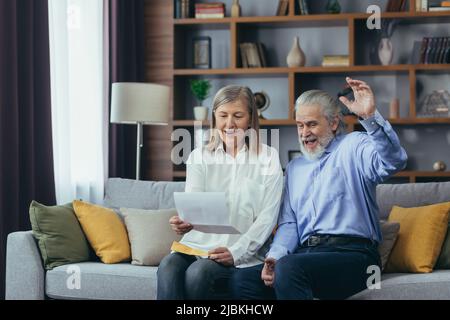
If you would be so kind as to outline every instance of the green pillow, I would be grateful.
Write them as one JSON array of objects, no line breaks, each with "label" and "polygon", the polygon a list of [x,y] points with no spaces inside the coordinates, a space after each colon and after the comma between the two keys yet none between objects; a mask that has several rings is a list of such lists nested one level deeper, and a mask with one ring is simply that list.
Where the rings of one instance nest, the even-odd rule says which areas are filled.
[{"label": "green pillow", "polygon": [[45,268],[49,270],[61,265],[80,262],[89,260],[90,256],[90,248],[76,216],[71,203],[61,206],[45,206],[35,201],[32,201],[29,210],[31,223],[34,237],[38,240],[39,247]]},{"label": "green pillow", "polygon": [[435,269],[450,269],[450,221],[448,227],[449,228],[447,232],[446,237],[442,246],[441,252],[435,267]]}]

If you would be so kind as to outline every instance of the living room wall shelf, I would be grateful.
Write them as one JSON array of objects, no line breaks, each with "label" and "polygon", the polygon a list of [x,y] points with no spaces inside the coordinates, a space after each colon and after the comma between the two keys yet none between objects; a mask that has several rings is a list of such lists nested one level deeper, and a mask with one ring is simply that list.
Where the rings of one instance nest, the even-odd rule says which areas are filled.
[{"label": "living room wall shelf", "polygon": [[[440,124],[450,124],[450,117],[448,118],[386,118],[391,124],[396,125],[417,125]],[[359,124],[359,120],[355,117],[351,116],[346,116],[348,117],[345,117],[347,123],[350,124],[357,125]]]},{"label": "living room wall shelf", "polygon": [[[300,94],[309,89],[323,89],[335,95],[342,90],[347,76],[368,81],[376,93],[377,107],[396,129],[409,155],[419,160],[419,165],[409,167],[423,171],[405,171],[396,176],[397,181],[413,182],[417,179],[448,178],[447,173],[430,173],[424,169],[432,169],[421,155],[417,145],[404,139],[414,130],[421,146],[437,144],[440,150],[446,147],[446,131],[450,124],[450,117],[420,116],[419,108],[428,89],[443,89],[436,82],[448,87],[450,72],[450,64],[413,64],[411,58],[414,41],[433,36],[439,37],[450,36],[450,12],[415,12],[415,0],[408,0],[404,12],[381,12],[381,18],[398,22],[393,37],[395,48],[393,62],[389,65],[383,65],[370,59],[375,43],[376,32],[367,29],[366,20],[372,15],[365,12],[369,5],[378,5],[384,10],[388,0],[340,0],[342,10],[340,14],[328,14],[325,9],[327,0],[308,1],[311,10],[309,15],[300,15],[298,0],[289,0],[289,8],[285,16],[275,16],[278,1],[268,0],[251,0],[241,1],[242,17],[230,17],[231,0],[222,0],[226,6],[226,17],[221,19],[173,19],[169,21],[173,29],[173,67],[169,72],[173,86],[173,116],[170,124],[172,128],[185,128],[194,132],[193,108],[196,104],[189,89],[189,79],[209,79],[213,86],[210,97],[203,104],[211,108],[213,95],[223,86],[230,84],[247,85],[254,91],[265,91],[271,99],[271,107],[263,113],[268,120],[261,120],[261,126],[273,129],[279,128],[281,145],[280,156],[285,166],[287,159],[287,151],[298,147],[294,108],[295,101]],[[195,69],[192,65],[192,39],[199,36],[210,36],[212,46],[212,69]],[[242,68],[240,43],[264,43],[266,50],[267,67]],[[295,36],[299,36],[301,47],[306,55],[306,67],[286,67],[286,58]],[[322,67],[323,55],[348,55],[349,66]],[[395,97],[400,99],[400,114],[398,118],[389,118],[389,105]],[[363,129],[358,120],[352,115],[343,117],[350,131]],[[173,179],[185,179],[184,169],[174,165]],[[204,129],[209,128],[210,122],[205,120],[200,124]],[[441,159],[450,165],[450,155]],[[436,132],[430,135],[430,130],[437,127]],[[202,2],[215,2],[215,0],[202,0]]]},{"label": "living room wall shelf", "polygon": [[[266,127],[275,126],[295,126],[296,124],[295,120],[287,119],[275,119],[273,120],[260,120],[259,122],[261,127],[268,126]],[[200,124],[203,126],[209,127],[210,125],[210,121],[206,120],[207,121],[200,121],[202,122],[191,120],[173,120],[172,122],[173,126],[178,127],[192,127],[196,125]]]}]

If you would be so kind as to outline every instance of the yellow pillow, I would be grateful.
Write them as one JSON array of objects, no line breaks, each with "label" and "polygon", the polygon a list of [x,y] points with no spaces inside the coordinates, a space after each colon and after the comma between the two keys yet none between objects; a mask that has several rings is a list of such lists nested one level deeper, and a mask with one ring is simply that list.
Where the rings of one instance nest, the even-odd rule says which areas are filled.
[{"label": "yellow pillow", "polygon": [[420,207],[410,208],[393,207],[388,220],[392,222],[400,222],[400,228],[396,243],[391,253],[385,272],[408,272],[427,273],[432,271],[440,252],[448,227],[448,218],[450,207],[450,202],[437,204]]},{"label": "yellow pillow", "polygon": [[130,260],[131,254],[130,246],[126,229],[122,221],[113,210],[76,200],[72,203],[76,215],[89,242],[95,251],[96,255],[100,258],[103,263],[111,264],[120,262]]}]

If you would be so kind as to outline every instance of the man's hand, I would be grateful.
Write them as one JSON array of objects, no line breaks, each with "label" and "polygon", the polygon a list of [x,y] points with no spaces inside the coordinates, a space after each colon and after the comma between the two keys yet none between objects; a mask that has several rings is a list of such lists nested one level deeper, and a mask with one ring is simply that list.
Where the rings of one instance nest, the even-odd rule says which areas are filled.
[{"label": "man's hand", "polygon": [[349,110],[354,113],[358,116],[364,119],[369,118],[374,115],[376,109],[375,104],[374,96],[372,91],[370,87],[363,81],[358,80],[354,80],[347,76],[346,80],[348,84],[349,84],[353,91],[355,100],[350,102],[346,97],[342,96],[339,99],[342,103],[346,105]]},{"label": "man's hand", "polygon": [[186,233],[187,233],[193,229],[193,227],[191,224],[183,222],[178,216],[174,216],[169,219],[169,223],[172,229],[173,230],[179,235],[183,235]]},{"label": "man's hand", "polygon": [[227,248],[223,247],[219,247],[208,252],[209,254],[209,258],[225,266],[233,266],[234,264],[234,259],[231,253]]},{"label": "man's hand", "polygon": [[275,273],[274,271],[276,260],[272,258],[267,258],[266,257],[264,266],[261,274],[261,278],[266,286],[273,287],[273,285],[275,278]]}]

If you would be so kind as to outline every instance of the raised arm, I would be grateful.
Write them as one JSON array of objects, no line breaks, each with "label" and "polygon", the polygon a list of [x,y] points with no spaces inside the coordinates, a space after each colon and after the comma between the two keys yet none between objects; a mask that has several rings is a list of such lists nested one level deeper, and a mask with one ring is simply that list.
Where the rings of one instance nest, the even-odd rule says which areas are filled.
[{"label": "raised arm", "polygon": [[356,146],[356,155],[358,162],[360,171],[370,180],[377,183],[383,182],[387,178],[396,172],[402,169],[406,166],[407,155],[404,149],[401,147],[399,139],[392,127],[381,115],[376,109],[374,94],[371,89],[364,81],[356,80],[347,77],[347,81],[353,90],[355,101],[350,101],[344,97],[340,97],[340,101],[346,105],[353,113],[360,117],[360,121],[367,132],[367,136],[359,140]]}]

